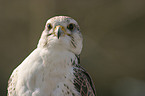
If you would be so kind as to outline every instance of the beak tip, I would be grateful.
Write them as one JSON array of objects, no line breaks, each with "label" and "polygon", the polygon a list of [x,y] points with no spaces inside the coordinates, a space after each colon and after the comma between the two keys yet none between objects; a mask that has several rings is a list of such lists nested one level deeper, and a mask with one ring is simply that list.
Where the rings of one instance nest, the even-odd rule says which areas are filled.
[{"label": "beak tip", "polygon": [[61,33],[62,32],[58,31],[57,36],[58,40],[60,37]]}]

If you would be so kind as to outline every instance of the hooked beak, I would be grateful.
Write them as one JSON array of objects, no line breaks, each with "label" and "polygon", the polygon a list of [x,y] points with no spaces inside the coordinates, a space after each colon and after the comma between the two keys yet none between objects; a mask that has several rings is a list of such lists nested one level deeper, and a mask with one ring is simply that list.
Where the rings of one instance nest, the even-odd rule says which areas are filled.
[{"label": "hooked beak", "polygon": [[65,35],[65,31],[66,32],[64,27],[60,25],[58,25],[57,27],[56,25],[54,32],[58,39],[59,39],[61,35]]}]

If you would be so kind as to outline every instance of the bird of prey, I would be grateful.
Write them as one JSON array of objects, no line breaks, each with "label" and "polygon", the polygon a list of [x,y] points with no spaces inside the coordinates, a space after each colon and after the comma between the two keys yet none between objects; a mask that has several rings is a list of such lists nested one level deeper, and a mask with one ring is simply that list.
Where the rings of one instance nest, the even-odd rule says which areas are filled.
[{"label": "bird of prey", "polygon": [[56,16],[52,18],[51,18],[47,21],[45,26],[44,31],[43,31],[37,47],[21,64],[15,69],[10,77],[8,84],[8,96],[96,96],[95,88],[91,78],[84,68],[80,65],[80,58],[79,56],[81,52],[83,39],[78,23],[73,19],[71,17],[65,16]]}]

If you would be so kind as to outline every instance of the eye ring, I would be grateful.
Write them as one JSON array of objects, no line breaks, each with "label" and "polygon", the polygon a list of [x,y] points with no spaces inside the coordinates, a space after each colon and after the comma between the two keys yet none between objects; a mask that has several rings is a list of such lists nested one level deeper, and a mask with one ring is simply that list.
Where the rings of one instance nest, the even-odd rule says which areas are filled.
[{"label": "eye ring", "polygon": [[75,24],[71,23],[67,26],[68,29],[72,31],[75,27]]},{"label": "eye ring", "polygon": [[52,26],[49,22],[47,25],[48,30],[51,30],[52,28]]}]

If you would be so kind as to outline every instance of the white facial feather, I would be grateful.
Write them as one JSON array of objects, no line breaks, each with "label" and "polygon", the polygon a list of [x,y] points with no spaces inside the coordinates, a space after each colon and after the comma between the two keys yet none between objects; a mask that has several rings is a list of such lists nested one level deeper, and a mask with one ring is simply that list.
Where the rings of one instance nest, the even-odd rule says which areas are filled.
[{"label": "white facial feather", "polygon": [[[58,16],[54,17],[48,20],[45,26],[45,28],[40,39],[39,44],[38,42],[38,47],[56,48],[60,48],[60,50],[62,49],[71,51],[72,52],[77,55],[79,55],[81,53],[82,47],[83,46],[82,43],[83,40],[81,32],[80,32],[78,23],[73,19],[69,17],[65,16]],[[69,34],[70,34],[70,36],[66,35],[64,36],[60,36],[60,39],[56,38],[58,37],[53,35],[55,34],[49,35],[49,34],[54,32],[56,26],[57,26],[59,25],[63,26],[65,31]],[[70,30],[67,28],[69,24],[74,24],[74,29],[72,30]],[[51,24],[52,28],[49,30],[48,28],[48,24]]]}]

